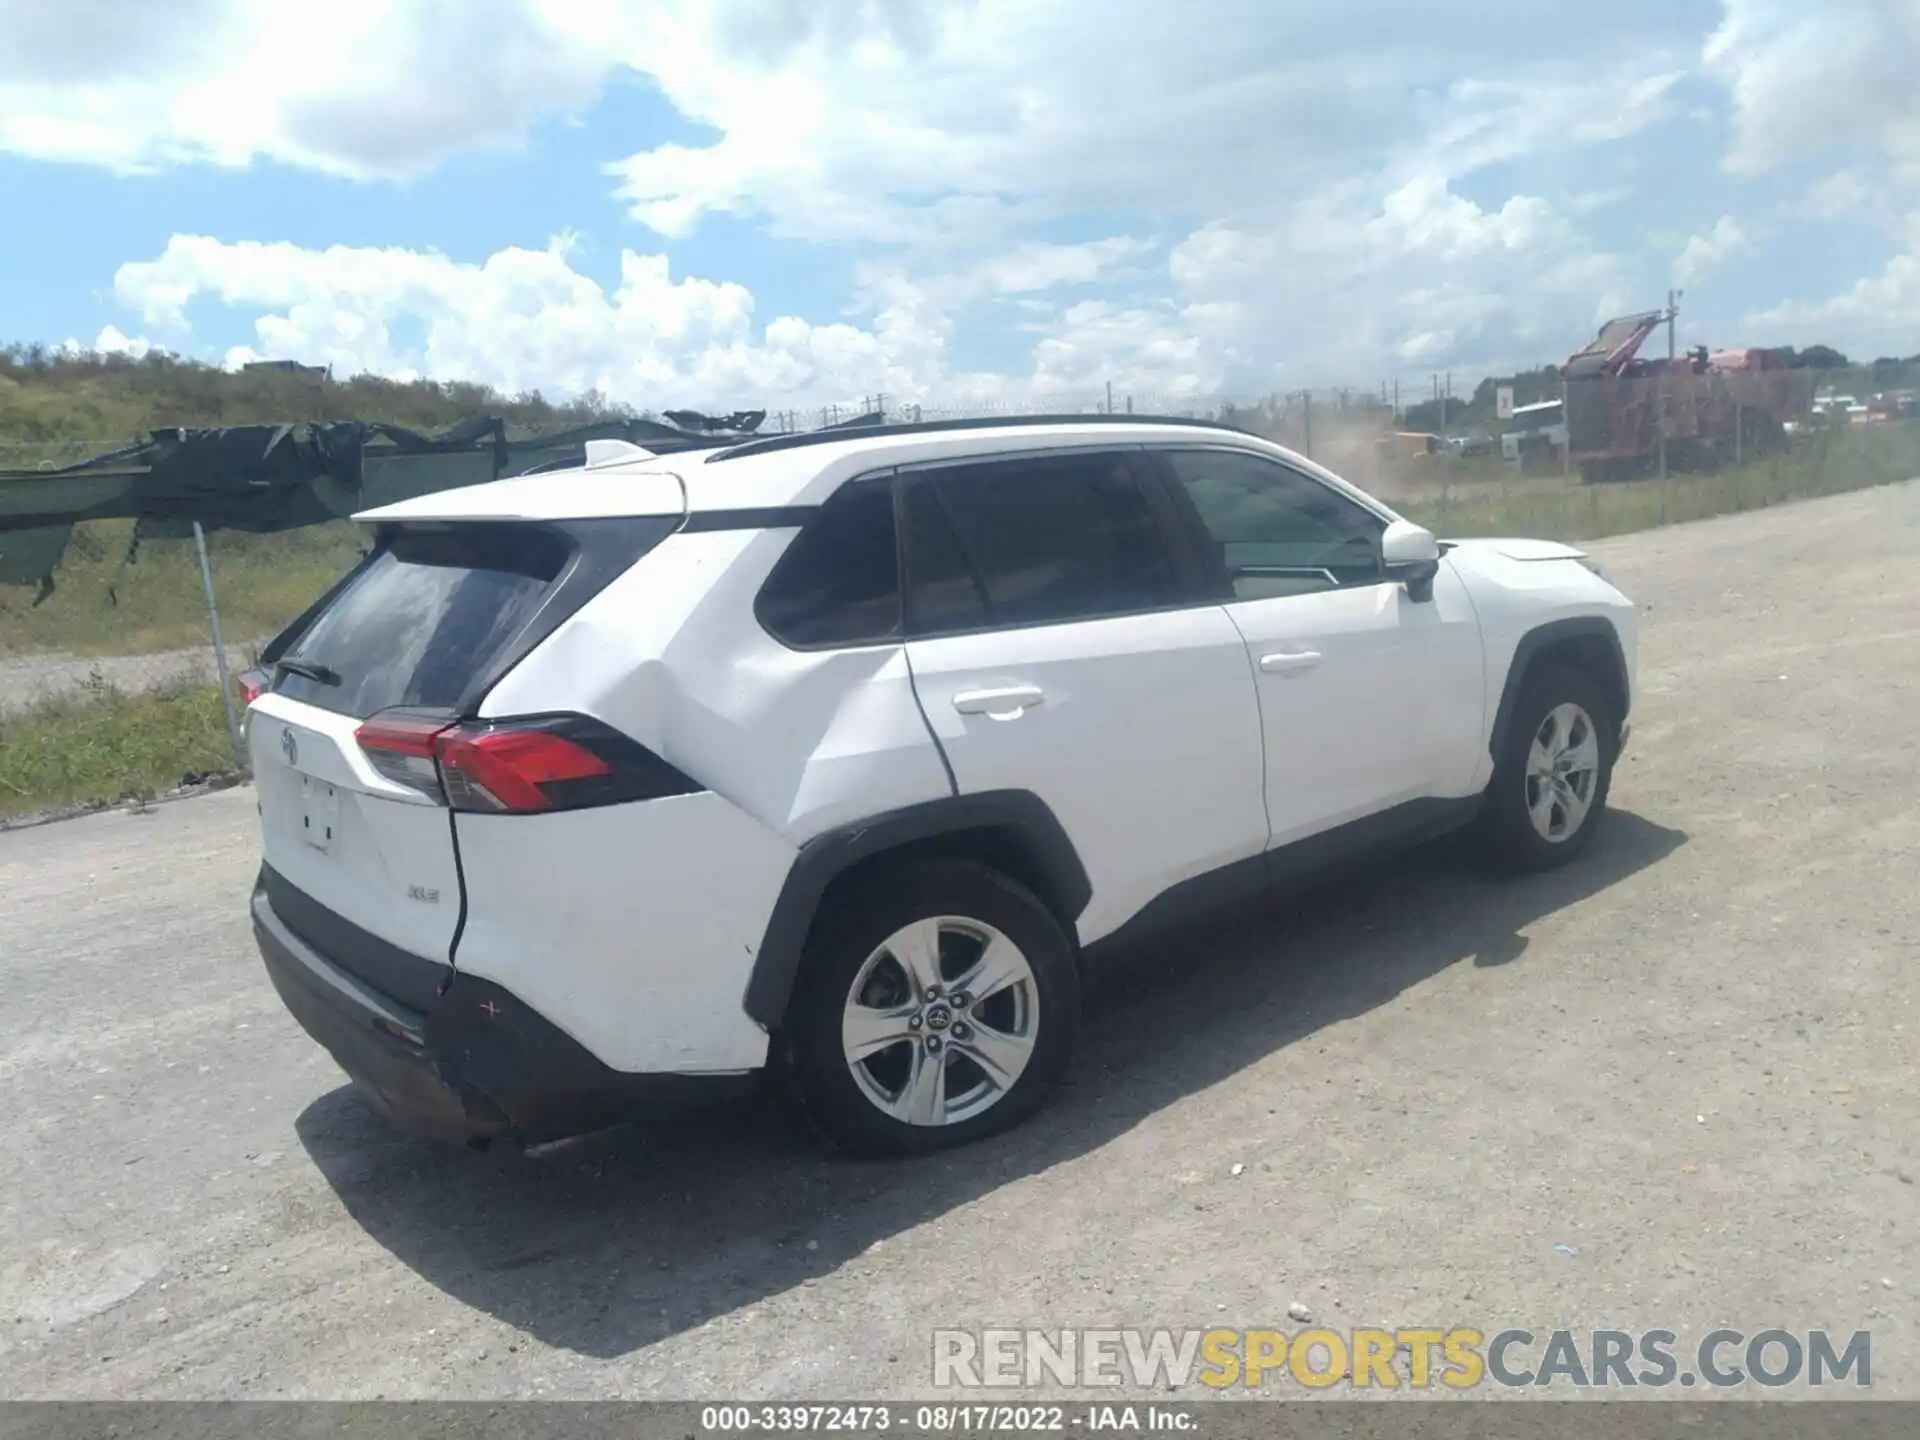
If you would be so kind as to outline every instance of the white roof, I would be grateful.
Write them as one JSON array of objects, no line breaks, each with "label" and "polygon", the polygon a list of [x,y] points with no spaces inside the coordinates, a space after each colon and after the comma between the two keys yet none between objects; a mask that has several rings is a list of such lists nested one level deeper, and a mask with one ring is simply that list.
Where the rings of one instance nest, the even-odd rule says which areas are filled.
[{"label": "white roof", "polygon": [[361,521],[456,519],[561,519],[680,514],[684,508],[699,511],[776,508],[820,503],[848,478],[902,464],[1088,445],[1231,443],[1285,460],[1357,494],[1321,467],[1277,445],[1230,428],[1176,424],[1059,421],[1026,425],[875,434],[855,434],[710,463],[725,447],[517,477],[424,495],[355,515]]}]

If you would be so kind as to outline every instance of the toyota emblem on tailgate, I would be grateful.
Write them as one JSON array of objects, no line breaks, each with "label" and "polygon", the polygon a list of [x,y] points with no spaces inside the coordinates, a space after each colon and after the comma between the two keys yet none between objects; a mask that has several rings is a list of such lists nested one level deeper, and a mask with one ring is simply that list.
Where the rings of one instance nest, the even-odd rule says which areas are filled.
[{"label": "toyota emblem on tailgate", "polygon": [[281,749],[289,766],[296,765],[298,756],[298,745],[293,731],[289,728],[283,728],[281,740]]}]

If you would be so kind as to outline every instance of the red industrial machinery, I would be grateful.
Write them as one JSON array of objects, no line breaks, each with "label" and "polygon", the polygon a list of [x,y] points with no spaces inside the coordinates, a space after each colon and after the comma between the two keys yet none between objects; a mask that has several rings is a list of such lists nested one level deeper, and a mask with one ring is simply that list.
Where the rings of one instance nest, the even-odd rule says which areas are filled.
[{"label": "red industrial machinery", "polygon": [[1813,372],[1793,366],[1785,352],[1765,349],[1715,350],[1702,346],[1670,359],[1641,359],[1637,352],[1656,329],[1673,321],[1670,308],[1613,319],[1560,369],[1565,385],[1569,456],[1589,482],[1626,479],[1654,472],[1712,469],[1782,448],[1786,442],[1785,423],[1808,415],[1815,386]]}]

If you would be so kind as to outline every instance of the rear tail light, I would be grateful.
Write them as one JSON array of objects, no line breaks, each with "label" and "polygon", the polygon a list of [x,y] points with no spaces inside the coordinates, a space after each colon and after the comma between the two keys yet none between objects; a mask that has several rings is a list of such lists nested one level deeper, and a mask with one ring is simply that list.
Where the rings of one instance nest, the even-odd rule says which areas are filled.
[{"label": "rear tail light", "polygon": [[270,689],[270,675],[264,669],[251,668],[234,675],[232,682],[236,708],[239,713],[237,724],[243,744],[247,741],[251,704]]},{"label": "rear tail light", "polygon": [[390,781],[442,798],[435,746],[436,738],[450,728],[451,721],[442,716],[425,716],[388,712],[367,720],[356,730],[356,741],[375,769]]},{"label": "rear tail light", "polygon": [[443,718],[387,712],[359,726],[356,739],[372,764],[387,778],[431,796],[458,811],[482,813],[546,813],[695,793],[704,788],[632,739],[595,720],[579,715],[553,715],[501,721],[453,723]]}]

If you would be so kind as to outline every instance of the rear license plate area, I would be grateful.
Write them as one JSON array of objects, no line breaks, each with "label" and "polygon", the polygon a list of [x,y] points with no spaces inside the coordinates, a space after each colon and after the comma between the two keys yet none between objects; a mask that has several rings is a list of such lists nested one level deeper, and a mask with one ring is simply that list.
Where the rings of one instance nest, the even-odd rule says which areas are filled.
[{"label": "rear license plate area", "polygon": [[298,814],[302,839],[310,846],[324,853],[330,853],[334,847],[339,811],[339,796],[337,787],[329,782],[302,773],[299,778]]}]

